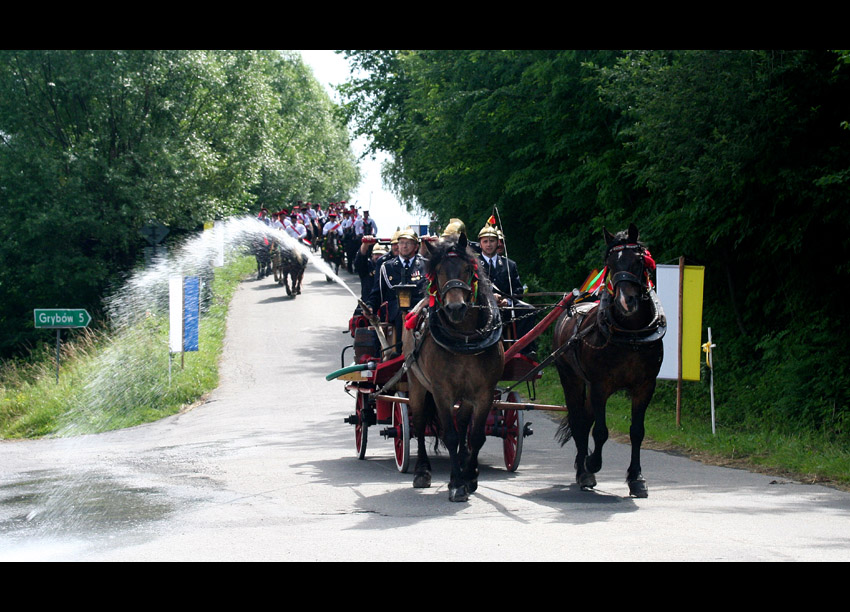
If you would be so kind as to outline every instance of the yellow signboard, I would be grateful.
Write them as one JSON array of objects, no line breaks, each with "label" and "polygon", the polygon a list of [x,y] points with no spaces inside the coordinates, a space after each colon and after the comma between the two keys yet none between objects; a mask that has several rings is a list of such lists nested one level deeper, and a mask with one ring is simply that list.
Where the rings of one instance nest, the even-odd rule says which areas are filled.
[{"label": "yellow signboard", "polygon": [[683,276],[682,315],[682,379],[700,381],[700,372],[702,337],[701,333],[704,273],[704,266],[685,266]]}]

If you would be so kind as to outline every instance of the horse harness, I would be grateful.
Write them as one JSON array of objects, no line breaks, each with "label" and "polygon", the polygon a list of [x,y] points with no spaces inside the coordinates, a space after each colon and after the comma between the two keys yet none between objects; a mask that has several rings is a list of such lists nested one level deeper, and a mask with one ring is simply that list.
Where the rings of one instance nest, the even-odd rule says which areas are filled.
[{"label": "horse harness", "polygon": [[[595,296],[587,292],[580,296],[568,306],[572,312],[571,316],[576,321],[572,335],[567,341],[556,349],[533,369],[507,389],[509,391],[529,379],[564,354],[566,362],[589,385],[589,381],[578,359],[577,348],[580,343],[589,348],[598,350],[606,348],[611,342],[629,345],[635,350],[662,339],[666,332],[666,318],[658,298],[654,290],[650,288],[647,297],[652,300],[654,315],[649,325],[639,330],[629,330],[616,326],[610,316],[610,295],[603,295],[599,302],[591,301]],[[597,330],[605,337],[605,343],[599,346],[590,345],[585,340],[588,335]],[[594,308],[598,308],[596,322],[581,328]]]},{"label": "horse harness", "polygon": [[488,317],[483,328],[478,328],[471,334],[456,332],[446,325],[442,315],[444,295],[451,289],[460,288],[470,293],[476,302],[478,297],[477,270],[473,272],[469,284],[457,278],[449,280],[437,292],[433,277],[429,277],[428,297],[424,298],[407,316],[416,316],[416,322],[413,328],[414,346],[412,351],[406,356],[402,366],[390,380],[377,393],[389,390],[411,369],[430,389],[433,385],[417,361],[426,336],[430,334],[435,343],[451,353],[462,355],[477,355],[488,349],[501,340],[502,330],[501,316],[494,300],[490,300],[483,306],[475,304],[471,307],[487,308]]}]

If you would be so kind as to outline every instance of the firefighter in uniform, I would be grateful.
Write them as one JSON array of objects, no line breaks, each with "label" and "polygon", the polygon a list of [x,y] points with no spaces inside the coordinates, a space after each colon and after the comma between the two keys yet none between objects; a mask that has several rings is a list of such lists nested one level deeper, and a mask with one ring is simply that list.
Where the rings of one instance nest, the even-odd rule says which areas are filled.
[{"label": "firefighter in uniform", "polygon": [[369,308],[382,319],[392,324],[394,329],[394,353],[401,353],[401,333],[405,315],[425,297],[427,282],[424,258],[419,253],[420,239],[414,230],[408,228],[399,232],[398,239],[398,256],[386,259],[376,273],[374,284],[367,303]]},{"label": "firefighter in uniform", "polygon": [[[509,326],[515,323],[517,340],[533,328],[536,323],[535,318],[530,314],[534,312],[533,306],[513,297],[523,293],[524,289],[519,276],[516,263],[498,253],[500,241],[500,232],[493,226],[488,223],[480,231],[478,235],[481,252],[478,256],[479,260],[479,268],[485,272],[490,281],[502,312],[502,320]],[[521,352],[533,359],[536,357],[536,342],[532,342]]]}]

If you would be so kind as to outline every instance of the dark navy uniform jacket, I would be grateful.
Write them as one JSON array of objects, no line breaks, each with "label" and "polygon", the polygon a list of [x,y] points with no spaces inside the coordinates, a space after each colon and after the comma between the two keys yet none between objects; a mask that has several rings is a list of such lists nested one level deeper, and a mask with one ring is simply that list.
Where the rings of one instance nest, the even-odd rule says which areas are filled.
[{"label": "dark navy uniform jacket", "polygon": [[388,302],[388,310],[387,321],[397,323],[400,313],[398,301],[394,288],[402,284],[415,284],[416,288],[411,295],[411,308],[417,304],[425,295],[427,284],[425,262],[421,255],[417,254],[410,259],[410,266],[406,271],[400,255],[386,260],[380,267],[376,275],[374,284],[367,303],[372,310],[376,313],[383,302]]},{"label": "dark navy uniform jacket", "polygon": [[495,291],[504,296],[518,295],[523,293],[523,289],[515,262],[500,255],[493,256],[496,262],[495,269],[491,268],[483,254],[478,254],[479,269],[483,269],[489,277]]}]

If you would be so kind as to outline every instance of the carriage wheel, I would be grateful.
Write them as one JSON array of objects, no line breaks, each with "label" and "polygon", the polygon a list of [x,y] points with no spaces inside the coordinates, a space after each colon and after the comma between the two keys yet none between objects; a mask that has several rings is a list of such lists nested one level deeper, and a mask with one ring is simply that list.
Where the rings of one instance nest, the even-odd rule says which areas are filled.
[{"label": "carriage wheel", "polygon": [[[521,458],[524,433],[524,410],[506,409],[503,412],[503,416],[505,428],[505,436],[503,440],[503,452],[505,464],[507,470],[513,472],[517,470]],[[506,401],[513,402],[519,402],[519,397],[514,391],[507,395]]]},{"label": "carriage wheel", "polygon": [[395,402],[393,410],[393,427],[395,430],[395,436],[393,437],[395,461],[398,471],[402,473],[407,473],[410,461],[410,434],[409,411],[407,404]]},{"label": "carriage wheel", "polygon": [[356,415],[357,421],[355,425],[355,440],[357,455],[358,459],[364,459],[366,451],[368,434],[368,424],[366,403],[365,394],[358,393],[356,403]]}]

